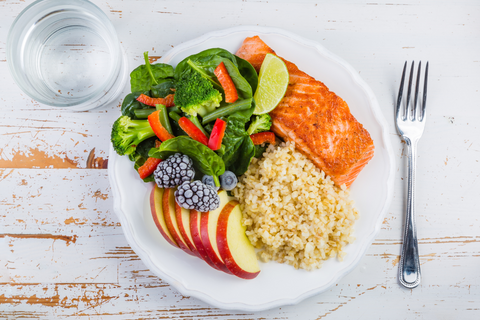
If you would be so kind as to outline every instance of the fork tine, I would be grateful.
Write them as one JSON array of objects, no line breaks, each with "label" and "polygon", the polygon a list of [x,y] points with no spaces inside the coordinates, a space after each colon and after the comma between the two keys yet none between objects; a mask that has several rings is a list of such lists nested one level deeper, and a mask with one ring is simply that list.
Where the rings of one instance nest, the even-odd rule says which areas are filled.
[{"label": "fork tine", "polygon": [[397,119],[399,118],[400,114],[401,103],[403,92],[404,84],[405,74],[407,63],[407,61],[405,61],[404,67],[403,69],[401,81],[398,94],[396,109],[396,113],[395,115]]},{"label": "fork tine", "polygon": [[429,66],[429,62],[427,61],[425,72],[424,84],[423,95],[422,108],[421,121],[423,121],[425,116],[426,105],[427,91],[428,73]]},{"label": "fork tine", "polygon": [[[412,120],[415,120],[417,115],[417,104],[419,88],[420,79],[421,65],[421,60],[419,63],[416,80],[415,93],[413,104],[413,111]],[[422,112],[419,112],[419,118],[421,113]]]},{"label": "fork tine", "polygon": [[406,120],[409,115],[411,116],[412,112],[412,108],[409,109],[409,105],[411,94],[411,90],[413,74],[414,65],[414,61],[412,61],[411,69],[410,71],[408,87],[407,92],[407,96],[405,110],[403,119]]}]

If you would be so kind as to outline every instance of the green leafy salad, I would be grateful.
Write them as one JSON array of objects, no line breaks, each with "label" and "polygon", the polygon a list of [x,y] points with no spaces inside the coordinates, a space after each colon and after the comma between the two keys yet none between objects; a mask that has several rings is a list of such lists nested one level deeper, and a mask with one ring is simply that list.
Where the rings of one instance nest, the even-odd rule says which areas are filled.
[{"label": "green leafy salad", "polygon": [[[130,73],[131,92],[124,98],[121,108],[121,115],[112,126],[111,141],[116,152],[120,155],[128,156],[139,175],[145,182],[156,181],[154,173],[160,163],[177,154],[186,155],[190,159],[176,158],[171,160],[175,168],[178,159],[178,168],[183,168],[181,161],[191,161],[195,180],[203,180],[206,176],[211,178],[211,185],[219,187],[222,175],[227,171],[239,176],[246,172],[253,157],[261,157],[266,147],[266,143],[275,143],[275,135],[269,131],[272,123],[269,114],[253,115],[255,108],[254,95],[258,85],[258,74],[251,64],[226,50],[218,48],[212,48],[190,56],[181,61],[176,67],[162,63],[149,64],[148,52],[144,53],[145,62]],[[161,169],[168,173],[170,169]]]}]

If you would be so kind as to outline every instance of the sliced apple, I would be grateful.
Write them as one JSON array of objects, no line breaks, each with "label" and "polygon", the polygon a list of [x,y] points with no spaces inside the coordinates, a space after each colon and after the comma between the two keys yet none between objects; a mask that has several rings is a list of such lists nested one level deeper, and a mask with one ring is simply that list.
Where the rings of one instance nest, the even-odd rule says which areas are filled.
[{"label": "sliced apple", "polygon": [[163,210],[165,218],[166,225],[171,235],[181,249],[190,255],[194,255],[187,245],[185,241],[182,237],[180,231],[177,221],[176,216],[175,203],[176,205],[174,194],[175,188],[165,188],[163,196]]},{"label": "sliced apple", "polygon": [[192,253],[201,258],[195,245],[193,241],[190,229],[190,210],[180,207],[175,201],[175,214],[178,227],[183,240]]},{"label": "sliced apple", "polygon": [[201,239],[208,256],[213,263],[218,269],[230,274],[231,273],[223,261],[220,255],[217,245],[217,228],[218,218],[224,206],[229,202],[229,198],[225,190],[221,190],[218,194],[220,198],[220,206],[215,210],[208,212],[202,212],[200,220],[200,231]]},{"label": "sliced apple", "polygon": [[164,188],[159,188],[156,184],[152,191],[150,197],[150,203],[151,211],[155,224],[160,232],[167,242],[176,247],[178,246],[175,240],[168,229],[166,223],[163,210],[163,198]]},{"label": "sliced apple", "polygon": [[260,270],[254,248],[245,234],[246,227],[242,225],[242,213],[238,201],[232,200],[224,206],[218,218],[217,235],[216,239],[219,252],[226,266],[232,274],[244,279],[253,279],[259,274]]},{"label": "sliced apple", "polygon": [[213,263],[209,257],[203,244],[201,238],[200,229],[200,225],[201,213],[195,210],[191,210],[190,213],[190,229],[192,237],[193,242],[195,245],[197,249],[199,256],[212,267],[216,269],[219,269]]}]

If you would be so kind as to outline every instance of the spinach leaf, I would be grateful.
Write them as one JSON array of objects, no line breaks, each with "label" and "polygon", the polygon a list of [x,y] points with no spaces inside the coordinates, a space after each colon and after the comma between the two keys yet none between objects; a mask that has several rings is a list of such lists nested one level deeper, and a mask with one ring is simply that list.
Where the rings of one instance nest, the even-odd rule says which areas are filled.
[{"label": "spinach leaf", "polygon": [[185,136],[181,136],[164,141],[159,148],[150,149],[149,156],[152,157],[164,159],[178,152],[185,154],[193,160],[194,168],[200,171],[204,174],[218,177],[225,172],[225,165],[222,159],[212,150],[203,144]]},{"label": "spinach leaf", "polygon": [[155,181],[154,174],[152,174],[147,177],[142,180],[145,182],[153,182]]},{"label": "spinach leaf", "polygon": [[172,78],[174,73],[174,68],[170,65],[162,63],[159,63],[151,65],[151,69],[153,76],[156,81],[152,80],[153,83],[158,82],[159,79]]},{"label": "spinach leaf", "polygon": [[227,124],[224,136],[222,142],[225,148],[220,150],[219,153],[223,160],[227,169],[230,170],[230,168],[237,160],[239,156],[239,150],[247,134],[245,128],[245,124],[246,122],[243,118],[232,115],[226,119]]},{"label": "spinach leaf", "polygon": [[144,52],[144,56],[145,64],[139,66],[130,73],[131,92],[140,91],[150,91],[151,87],[158,84],[160,79],[170,78],[174,76],[174,71],[173,67],[167,64],[159,63],[151,65],[148,58],[148,52]]},{"label": "spinach leaf", "polygon": [[255,150],[254,157],[258,159],[262,158],[263,157],[263,153],[265,152],[267,148],[267,144],[264,144],[264,146],[260,145],[255,145]]},{"label": "spinach leaf", "polygon": [[136,100],[141,94],[148,94],[148,92],[144,92],[139,91],[128,94],[125,98],[122,103],[121,110],[122,115],[128,116],[133,119],[136,119],[134,112],[134,110],[139,109],[144,109],[151,108],[151,107],[140,102]]},{"label": "spinach leaf", "polygon": [[231,61],[237,66],[236,56],[224,49],[218,48],[211,48],[198,53],[187,57],[178,64],[175,69],[175,79],[178,80],[183,71],[188,67],[188,60],[189,60],[195,63],[199,61],[207,60],[211,58],[211,56],[218,56],[222,57]]},{"label": "spinach leaf", "polygon": [[211,59],[212,56],[219,56],[223,58],[227,59],[231,61],[237,66],[236,56],[227,50],[220,48],[211,48],[213,49],[208,49],[201,52],[195,55],[195,59],[199,61],[207,60]]},{"label": "spinach leaf", "polygon": [[238,151],[239,156],[234,164],[229,169],[238,176],[244,174],[247,170],[251,161],[255,154],[255,146],[253,142],[249,136],[246,136],[243,140],[243,142]]},{"label": "spinach leaf", "polygon": [[148,154],[150,150],[150,149],[155,147],[155,142],[158,138],[156,136],[147,139],[141,142],[136,148],[135,152],[141,155],[145,160],[149,158]]},{"label": "spinach leaf", "polygon": [[149,72],[145,65],[142,65],[136,68],[131,74],[131,91],[147,91],[151,89],[152,85],[158,84],[158,80],[161,79],[171,77],[173,76],[173,67],[169,65],[159,63],[151,66],[151,70],[154,78],[151,77]]},{"label": "spinach leaf", "polygon": [[181,128],[177,121],[175,121],[172,119],[170,119],[170,122],[174,136],[188,136],[186,132]]},{"label": "spinach leaf", "polygon": [[152,86],[150,90],[151,96],[151,97],[158,98],[164,98],[168,95],[174,93],[175,85],[173,78],[165,78],[167,79],[162,79],[158,80],[158,84]]},{"label": "spinach leaf", "polygon": [[215,122],[210,122],[203,126],[206,131],[207,131],[210,135],[213,129],[214,123]]},{"label": "spinach leaf", "polygon": [[250,85],[252,89],[253,94],[254,94],[258,85],[258,75],[256,71],[252,65],[247,61],[235,55],[238,66],[238,70],[239,70],[241,75],[247,80]]},{"label": "spinach leaf", "polygon": [[[151,65],[151,74],[149,71],[146,65],[140,65],[130,73],[131,92],[140,91],[149,91],[153,85],[158,84],[158,80],[166,78],[173,77],[173,67],[167,64],[160,63]],[[153,79],[151,75],[153,73]]]},{"label": "spinach leaf", "polygon": [[225,152],[226,148],[224,144],[221,144],[220,148],[217,150],[217,154],[221,155],[222,153],[222,156]]}]

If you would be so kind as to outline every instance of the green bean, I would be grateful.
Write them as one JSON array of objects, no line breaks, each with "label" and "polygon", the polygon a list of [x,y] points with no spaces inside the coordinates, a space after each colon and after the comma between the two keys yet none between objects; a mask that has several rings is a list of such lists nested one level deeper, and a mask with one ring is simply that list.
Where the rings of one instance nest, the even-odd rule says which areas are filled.
[{"label": "green bean", "polygon": [[176,106],[171,106],[173,107],[169,107],[168,110],[170,112],[172,111],[177,113],[180,114],[181,112],[181,111],[180,107]]},{"label": "green bean", "polygon": [[199,129],[204,133],[207,138],[209,137],[209,135],[206,130],[205,130],[200,122],[196,116],[195,117],[191,116],[188,116],[189,120]]},{"label": "green bean", "polygon": [[152,113],[156,111],[156,109],[154,108],[150,108],[146,109],[135,109],[134,112],[136,118],[140,119],[144,119],[148,118],[148,116]]},{"label": "green bean", "polygon": [[203,118],[202,124],[204,125],[221,117],[227,116],[235,112],[245,110],[250,108],[252,104],[252,100],[250,97],[249,99],[239,100],[233,103],[219,108],[205,115]]},{"label": "green bean", "polygon": [[160,111],[159,114],[159,118],[162,125],[169,133],[173,135],[173,131],[172,130],[167,112],[166,106],[161,104],[157,104],[156,107],[156,109]]},{"label": "green bean", "polygon": [[174,121],[178,122],[179,121],[181,117],[178,113],[172,111],[170,112],[169,113],[170,119],[171,117]]}]

